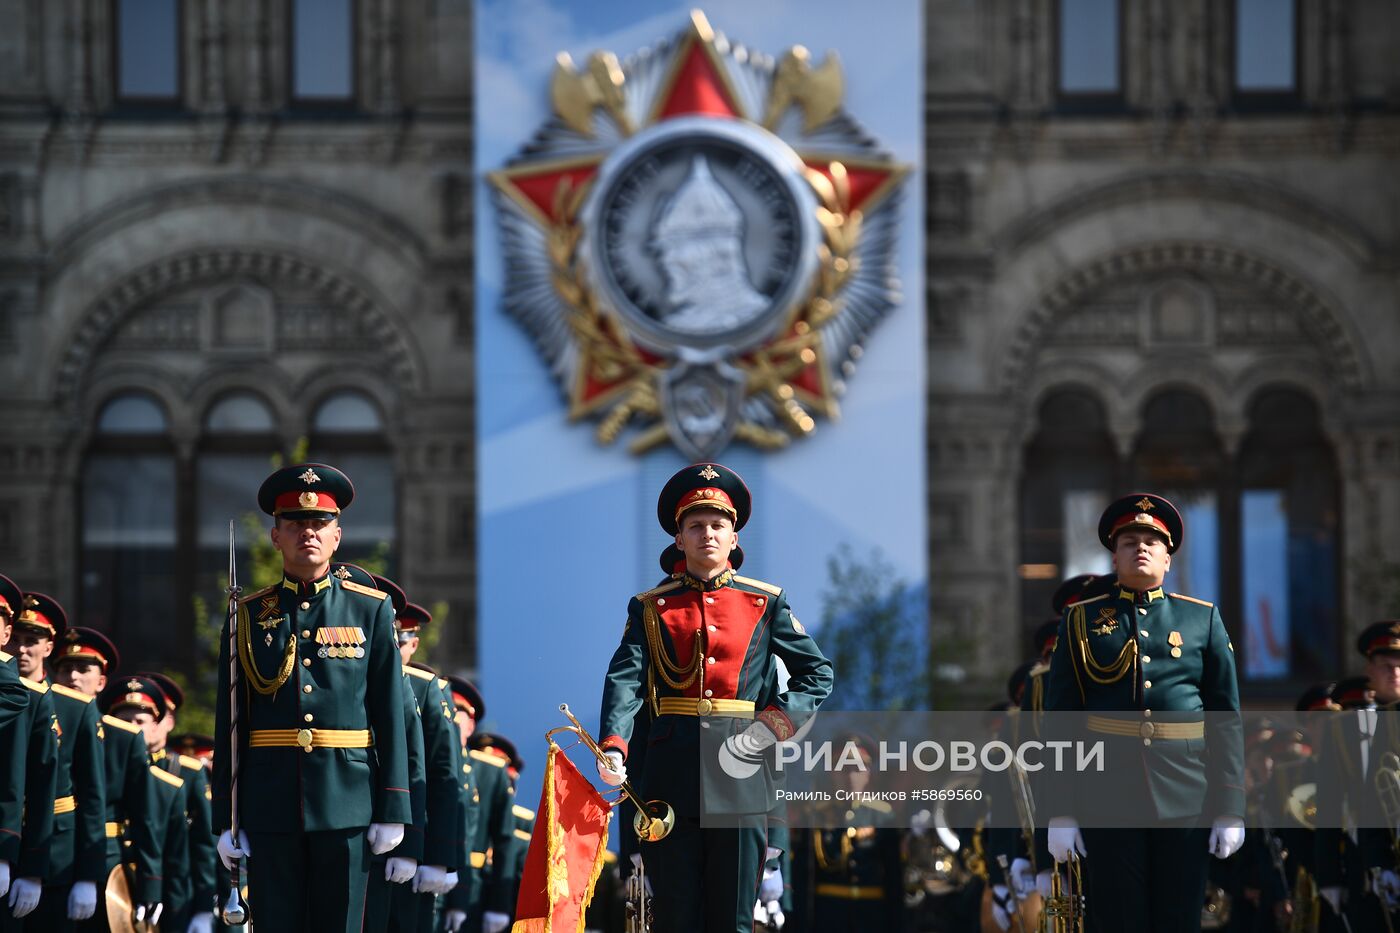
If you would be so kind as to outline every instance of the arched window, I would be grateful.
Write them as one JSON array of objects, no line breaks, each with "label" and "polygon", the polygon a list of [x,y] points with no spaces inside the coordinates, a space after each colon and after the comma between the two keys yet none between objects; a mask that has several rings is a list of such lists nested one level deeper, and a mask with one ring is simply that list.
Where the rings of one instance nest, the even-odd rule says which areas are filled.
[{"label": "arched window", "polygon": [[380,554],[390,560],[394,552],[396,504],[393,464],[383,430],[383,418],[377,405],[362,392],[343,390],[327,396],[314,409],[311,421],[310,459],[335,465],[351,477],[355,487],[355,500],[342,522],[343,533],[338,558],[349,561]]},{"label": "arched window", "polygon": [[274,455],[281,453],[281,440],[275,430],[276,422],[271,408],[260,396],[248,390],[237,390],[217,397],[204,414],[203,427],[194,469],[193,521],[196,531],[199,593],[218,592],[226,583],[228,555],[228,522],[236,520],[239,566],[248,567],[251,530],[242,519],[250,514],[261,520],[254,497],[257,488],[273,468]]},{"label": "arched window", "polygon": [[80,612],[73,622],[105,631],[136,657],[162,658],[172,620],[176,617],[177,473],[165,409],[145,393],[125,393],[109,399],[99,413],[96,430],[84,461],[81,483],[81,537]]},{"label": "arched window", "polygon": [[1339,477],[1334,454],[1321,429],[1317,407],[1309,397],[1293,389],[1277,387],[1259,391],[1249,406],[1250,425],[1240,453],[1241,616],[1242,641],[1237,646],[1242,676],[1252,680],[1317,680],[1334,674],[1340,667],[1338,637],[1341,627],[1338,606]]}]

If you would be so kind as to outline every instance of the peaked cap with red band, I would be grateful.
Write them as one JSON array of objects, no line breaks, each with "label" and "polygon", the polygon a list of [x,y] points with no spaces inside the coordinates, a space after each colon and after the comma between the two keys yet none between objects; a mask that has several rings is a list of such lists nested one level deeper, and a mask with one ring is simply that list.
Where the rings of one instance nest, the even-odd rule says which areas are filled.
[{"label": "peaked cap with red band", "polygon": [[1355,709],[1364,707],[1374,702],[1374,693],[1368,678],[1364,675],[1348,677],[1338,682],[1332,693],[1332,700],[1342,709]]},{"label": "peaked cap with red band", "polygon": [[1068,606],[1083,599],[1085,588],[1095,580],[1095,574],[1081,574],[1064,580],[1057,588],[1052,597],[1052,611],[1057,617],[1062,615]]},{"label": "peaked cap with red band", "polygon": [[352,502],[355,491],[348,477],[336,468],[321,463],[304,463],[279,469],[266,479],[258,491],[257,500],[262,511],[276,517],[294,520],[334,518]]},{"label": "peaked cap with red band", "polygon": [[22,609],[23,592],[14,581],[0,573],[0,614],[13,622]]},{"label": "peaked cap with red band", "polygon": [[182,754],[202,759],[212,759],[215,743],[213,737],[201,734],[191,733],[182,733],[170,736],[167,744]]},{"label": "peaked cap with red band", "polygon": [[165,674],[156,672],[141,672],[136,676],[151,680],[161,691],[166,701],[170,712],[175,712],[184,705],[185,699],[184,691],[172,678]]},{"label": "peaked cap with red band", "polygon": [[1295,710],[1300,712],[1321,711],[1335,711],[1341,709],[1333,697],[1337,684],[1333,682],[1322,682],[1310,686],[1301,694],[1295,705]]},{"label": "peaked cap with red band", "polygon": [[472,735],[468,742],[469,748],[480,751],[493,752],[510,760],[510,766],[518,771],[523,770],[524,762],[519,755],[513,742],[505,737],[496,733],[477,732]]},{"label": "peaked cap with red band", "polygon": [[67,628],[67,616],[61,605],[54,598],[41,593],[25,593],[22,598],[20,611],[13,620],[14,625],[35,631],[56,641]]},{"label": "peaked cap with red band", "polygon": [[657,515],[662,528],[669,535],[678,534],[680,518],[691,509],[706,507],[725,512],[733,519],[736,531],[742,528],[749,518],[751,507],[751,495],[745,483],[737,473],[717,463],[697,463],[680,470],[667,481],[658,498]]},{"label": "peaked cap with red band", "polygon": [[1182,519],[1176,508],[1163,497],[1148,493],[1136,493],[1123,497],[1110,504],[1104,512],[1099,523],[1098,532],[1101,543],[1109,550],[1114,550],[1114,540],[1117,534],[1128,529],[1144,529],[1156,532],[1164,538],[1168,553],[1175,553],[1182,541],[1184,530]]},{"label": "peaked cap with red band", "polygon": [[484,701],[478,689],[468,679],[452,674],[448,679],[455,708],[466,710],[474,721],[479,721],[485,716],[485,708]]},{"label": "peaked cap with red band", "polygon": [[1373,623],[1364,629],[1357,640],[1358,651],[1369,659],[1375,653],[1392,652],[1400,653],[1400,620],[1386,620]]},{"label": "peaked cap with red band", "polygon": [[131,675],[117,678],[98,696],[98,705],[103,712],[113,714],[122,709],[133,708],[151,713],[157,721],[162,720],[168,711],[168,706],[164,693],[158,684],[150,678],[142,675]]},{"label": "peaked cap with red band", "polygon": [[66,661],[95,661],[99,663],[104,674],[109,674],[120,667],[120,656],[114,644],[102,633],[90,628],[76,626],[68,629],[59,639],[50,662],[55,668]]},{"label": "peaked cap with red band", "polygon": [[411,602],[405,604],[404,608],[398,613],[398,624],[401,632],[417,632],[425,625],[431,622],[433,617],[429,611],[420,605]]},{"label": "peaked cap with red band", "polygon": [[1048,658],[1055,647],[1060,619],[1056,617],[1044,621],[1036,630],[1033,637],[1033,646],[1036,653],[1039,657]]},{"label": "peaked cap with red band", "polygon": [[[403,613],[408,603],[405,591],[399,585],[385,577],[378,575],[371,575],[371,585],[378,590],[387,594],[394,609],[395,615],[401,619]],[[363,569],[353,565],[347,565],[357,570]]]}]

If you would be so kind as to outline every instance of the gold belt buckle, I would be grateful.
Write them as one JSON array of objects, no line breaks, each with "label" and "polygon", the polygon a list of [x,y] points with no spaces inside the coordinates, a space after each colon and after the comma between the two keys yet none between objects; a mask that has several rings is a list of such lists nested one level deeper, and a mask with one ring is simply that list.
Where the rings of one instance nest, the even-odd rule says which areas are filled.
[{"label": "gold belt buckle", "polygon": [[697,703],[696,710],[698,715],[703,716],[708,716],[711,712],[713,708],[713,704],[709,698],[701,698]]},{"label": "gold belt buckle", "polygon": [[1155,735],[1156,727],[1154,723],[1149,721],[1140,722],[1139,733],[1141,738],[1146,739],[1150,739]]},{"label": "gold belt buckle", "polygon": [[309,753],[312,747],[312,730],[308,729],[299,729],[296,735],[296,739],[297,743],[304,751]]}]

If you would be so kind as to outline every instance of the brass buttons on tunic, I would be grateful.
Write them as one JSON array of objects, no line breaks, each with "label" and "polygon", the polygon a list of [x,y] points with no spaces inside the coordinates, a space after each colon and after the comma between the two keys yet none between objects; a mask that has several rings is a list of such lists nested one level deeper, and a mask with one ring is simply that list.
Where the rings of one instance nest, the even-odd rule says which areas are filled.
[{"label": "brass buttons on tunic", "polygon": [[303,601],[300,605],[300,609],[304,611],[309,609],[310,605],[309,601]]},{"label": "brass buttons on tunic", "polygon": [[297,731],[296,738],[297,744],[306,752],[310,753],[312,746],[312,733],[310,729],[302,729]]},{"label": "brass buttons on tunic", "polygon": [[308,684],[303,686],[303,692],[307,694],[311,693],[313,689],[312,685]]}]

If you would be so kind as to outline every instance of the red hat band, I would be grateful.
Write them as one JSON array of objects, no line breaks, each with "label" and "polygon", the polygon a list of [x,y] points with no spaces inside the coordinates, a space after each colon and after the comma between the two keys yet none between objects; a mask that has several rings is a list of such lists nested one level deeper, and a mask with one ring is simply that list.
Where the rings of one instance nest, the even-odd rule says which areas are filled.
[{"label": "red hat band", "polygon": [[476,711],[473,705],[463,694],[453,691],[453,698],[455,706],[465,711],[474,719],[476,718]]},{"label": "red hat band", "polygon": [[27,608],[21,612],[17,620],[18,623],[29,625],[46,629],[51,637],[56,633],[56,626],[46,615],[32,608]]},{"label": "red hat band", "polygon": [[141,692],[130,692],[125,694],[121,702],[114,705],[123,706],[132,706],[144,709],[150,712],[154,715],[158,713],[159,708],[155,699],[149,695]]},{"label": "red hat band", "polygon": [[714,487],[701,487],[688,492],[680,499],[675,512],[675,518],[677,523],[685,512],[691,509],[701,507],[713,508],[726,513],[730,515],[731,519],[737,519],[737,512],[728,494],[722,489]]},{"label": "red hat band", "polygon": [[323,511],[338,514],[340,510],[336,501],[330,493],[310,491],[288,491],[276,497],[273,515],[279,515],[285,512],[296,511]]},{"label": "red hat band", "polygon": [[1120,531],[1128,526],[1141,526],[1150,527],[1161,533],[1169,546],[1173,543],[1171,534],[1166,525],[1162,520],[1146,512],[1139,512],[1126,515],[1115,522],[1109,535],[1110,541]]},{"label": "red hat band", "polygon": [[81,658],[86,657],[98,661],[101,665],[105,674],[110,660],[99,651],[90,645],[75,643],[64,647],[61,653],[61,659]]}]

